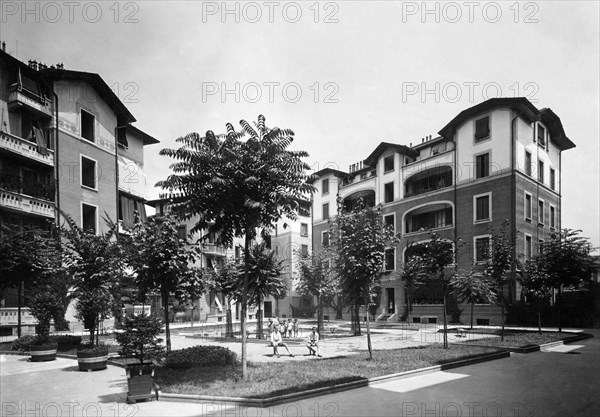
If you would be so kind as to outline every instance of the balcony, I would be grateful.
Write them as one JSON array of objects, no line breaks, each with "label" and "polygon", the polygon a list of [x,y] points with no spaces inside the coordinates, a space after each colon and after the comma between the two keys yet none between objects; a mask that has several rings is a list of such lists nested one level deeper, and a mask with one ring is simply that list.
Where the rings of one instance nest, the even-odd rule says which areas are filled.
[{"label": "balcony", "polygon": [[41,97],[37,94],[17,85],[12,85],[9,90],[8,105],[9,110],[12,110],[16,108],[24,108],[41,116],[48,117],[52,117],[52,101],[45,97]]},{"label": "balcony", "polygon": [[433,229],[438,229],[453,226],[453,209],[451,205],[447,203],[438,203],[415,209],[406,214],[405,225],[405,234],[414,233],[427,232]]},{"label": "balcony", "polygon": [[437,167],[428,169],[420,172],[412,176],[406,180],[404,197],[406,198],[431,192],[452,186],[452,168],[445,166],[439,166]]},{"label": "balcony", "polygon": [[39,215],[53,219],[55,218],[55,207],[53,202],[46,201],[41,199],[23,195],[17,192],[0,189],[0,206],[3,207],[21,212],[21,213]]},{"label": "balcony", "polygon": [[226,256],[226,251],[228,250],[224,247],[220,245],[213,243],[201,243],[201,248],[202,252],[206,255],[213,256]]},{"label": "balcony", "polygon": [[55,186],[53,182],[46,182],[30,180],[24,180],[21,176],[14,174],[9,174],[0,172],[0,189],[24,195],[27,197],[33,197],[37,199],[45,200],[51,202],[55,202]]},{"label": "balcony", "polygon": [[38,146],[34,143],[22,138],[15,136],[3,131],[0,131],[0,149],[4,149],[52,167],[54,166],[54,151],[48,148],[46,156],[38,151]]}]

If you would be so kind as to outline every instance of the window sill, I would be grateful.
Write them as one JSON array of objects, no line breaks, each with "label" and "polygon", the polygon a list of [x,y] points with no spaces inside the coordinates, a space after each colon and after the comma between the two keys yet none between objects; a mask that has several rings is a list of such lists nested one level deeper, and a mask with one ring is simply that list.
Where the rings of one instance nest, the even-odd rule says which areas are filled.
[{"label": "window sill", "polygon": [[94,191],[94,192],[98,192],[98,189],[96,188],[94,188],[81,184],[81,187],[87,190]]},{"label": "window sill", "polygon": [[493,220],[490,218],[486,219],[475,220],[473,223],[474,224],[482,224],[491,222]]},{"label": "window sill", "polygon": [[543,228],[544,227],[544,223],[538,222],[538,227],[542,227]]},{"label": "window sill", "polygon": [[530,223],[532,222],[532,219],[530,218],[525,218],[525,222]]},{"label": "window sill", "polygon": [[491,139],[491,135],[488,135],[488,136],[480,138],[474,137],[474,141],[476,144],[487,140]]}]

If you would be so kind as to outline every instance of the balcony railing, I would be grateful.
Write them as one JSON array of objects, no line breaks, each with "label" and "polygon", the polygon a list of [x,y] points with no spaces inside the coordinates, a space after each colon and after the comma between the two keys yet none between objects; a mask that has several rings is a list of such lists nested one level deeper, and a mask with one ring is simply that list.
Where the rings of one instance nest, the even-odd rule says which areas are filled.
[{"label": "balcony railing", "polygon": [[3,131],[0,131],[0,148],[5,149],[50,166],[54,166],[54,150],[48,149],[46,155],[40,153],[36,144],[25,139],[15,136]]},{"label": "balcony railing", "polygon": [[24,180],[21,176],[13,174],[0,173],[0,188],[20,194],[54,202],[55,200],[55,186],[53,182],[29,181]]},{"label": "balcony railing", "polygon": [[208,255],[225,256],[226,254],[226,248],[220,245],[218,245],[214,243],[202,243],[201,246],[202,252]]},{"label": "balcony railing", "polygon": [[15,192],[4,190],[0,190],[0,206],[20,211],[24,213],[40,215],[54,219],[55,217],[54,203],[32,197],[25,196]]},{"label": "balcony railing", "polygon": [[28,90],[17,85],[12,85],[9,91],[8,104],[9,108],[20,107],[25,107],[38,113],[44,116],[52,117],[52,101],[45,97],[42,97]]}]

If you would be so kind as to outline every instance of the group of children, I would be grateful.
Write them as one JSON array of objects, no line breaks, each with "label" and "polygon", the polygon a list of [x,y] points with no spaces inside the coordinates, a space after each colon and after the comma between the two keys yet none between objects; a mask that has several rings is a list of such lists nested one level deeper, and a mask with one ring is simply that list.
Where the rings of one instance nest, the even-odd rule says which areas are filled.
[{"label": "group of children", "polygon": [[[281,340],[287,335],[297,337],[299,330],[298,319],[290,320],[286,323],[285,319],[281,325],[277,318],[270,318],[268,326],[271,333],[270,337],[271,343],[274,349],[274,353],[279,359],[280,355],[277,347],[284,347],[290,356],[295,357],[290,351],[287,345]],[[309,355],[314,355],[321,357],[319,349],[319,335],[316,327],[312,327],[312,330],[310,334],[306,345],[309,350]]]}]

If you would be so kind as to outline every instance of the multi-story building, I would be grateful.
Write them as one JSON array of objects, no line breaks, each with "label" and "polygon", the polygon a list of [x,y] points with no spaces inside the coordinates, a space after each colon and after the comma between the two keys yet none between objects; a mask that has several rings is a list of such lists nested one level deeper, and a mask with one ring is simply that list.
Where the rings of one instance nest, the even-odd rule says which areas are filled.
[{"label": "multi-story building", "polygon": [[[406,146],[383,141],[366,159],[350,166],[349,172],[327,169],[318,172],[313,199],[315,250],[319,251],[327,236],[328,218],[336,214],[338,196],[346,208],[350,208],[360,198],[370,205],[381,205],[385,220],[402,238],[399,246],[386,248],[379,319],[395,321],[406,315],[406,296],[402,273],[407,247],[428,241],[431,230],[450,242],[460,242],[454,267],[458,270],[467,270],[475,264],[486,262],[492,234],[506,219],[516,236],[515,263],[512,273],[538,250],[540,243],[561,226],[561,153],[575,146],[566,135],[559,117],[548,108],[539,110],[525,98],[497,98],[488,100],[461,112],[438,132],[440,136],[423,138],[419,144]],[[429,321],[441,320],[442,310],[436,295],[420,294],[411,313],[415,321],[426,317]],[[481,324],[497,324],[501,319],[494,305],[476,305],[475,320]],[[508,297],[520,297],[516,286],[508,292]],[[468,320],[469,309],[464,309],[462,318]]]},{"label": "multi-story building", "polygon": [[[47,230],[59,223],[63,212],[67,214],[80,226],[98,233],[106,228],[104,217],[120,222],[125,227],[133,223],[134,209],[145,218],[146,178],[143,172],[143,146],[159,142],[132,125],[136,119],[98,74],[64,69],[62,65],[49,67],[35,61],[23,63],[2,50],[0,54],[0,225],[6,225],[16,231],[33,226]],[[5,308],[16,306],[14,290],[3,293]]]}]

